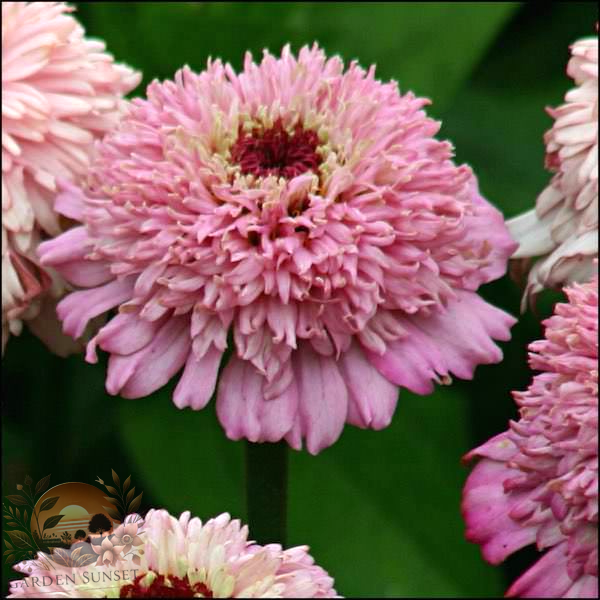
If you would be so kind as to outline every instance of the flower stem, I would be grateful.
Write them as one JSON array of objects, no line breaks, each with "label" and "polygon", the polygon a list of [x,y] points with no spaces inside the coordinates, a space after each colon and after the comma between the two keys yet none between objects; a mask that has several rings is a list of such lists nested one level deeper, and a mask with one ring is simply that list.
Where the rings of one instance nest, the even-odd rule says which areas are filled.
[{"label": "flower stem", "polygon": [[287,502],[287,446],[286,442],[270,443],[256,443],[246,442],[246,497],[250,538],[261,544],[274,543],[285,544],[286,532]]}]

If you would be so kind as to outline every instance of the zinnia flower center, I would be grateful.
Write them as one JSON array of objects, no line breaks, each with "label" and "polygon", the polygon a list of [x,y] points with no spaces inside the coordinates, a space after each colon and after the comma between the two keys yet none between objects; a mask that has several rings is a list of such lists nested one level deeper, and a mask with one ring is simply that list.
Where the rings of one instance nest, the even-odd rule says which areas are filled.
[{"label": "zinnia flower center", "polygon": [[240,166],[241,172],[245,175],[251,174],[258,177],[273,176],[290,179],[307,171],[316,171],[322,159],[317,152],[319,141],[317,133],[311,130],[305,130],[300,124],[296,125],[292,133],[285,129],[279,120],[270,129],[262,130],[255,128],[249,134],[241,131],[237,140],[231,149],[231,160]]},{"label": "zinnia flower center", "polygon": [[171,575],[167,577],[163,575],[157,575],[151,572],[136,577],[132,583],[121,587],[120,592],[120,598],[174,598],[213,597],[211,590],[203,583],[199,582],[192,585],[189,581],[187,575],[182,578]]}]

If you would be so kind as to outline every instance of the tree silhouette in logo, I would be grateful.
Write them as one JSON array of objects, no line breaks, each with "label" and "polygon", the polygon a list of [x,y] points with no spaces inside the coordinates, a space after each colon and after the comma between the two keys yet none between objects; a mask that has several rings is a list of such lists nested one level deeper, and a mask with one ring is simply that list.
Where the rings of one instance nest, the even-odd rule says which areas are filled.
[{"label": "tree silhouette in logo", "polygon": [[101,534],[108,531],[112,528],[112,524],[110,520],[102,513],[97,514],[93,515],[89,522],[88,527],[89,532],[93,534]]}]

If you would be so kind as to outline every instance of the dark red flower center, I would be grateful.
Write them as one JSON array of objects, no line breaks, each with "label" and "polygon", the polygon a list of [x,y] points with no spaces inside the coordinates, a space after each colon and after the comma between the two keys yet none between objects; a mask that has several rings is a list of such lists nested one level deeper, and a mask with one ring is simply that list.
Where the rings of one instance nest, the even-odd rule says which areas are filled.
[{"label": "dark red flower center", "polygon": [[196,594],[200,594],[204,597],[211,598],[213,597],[212,593],[204,583],[198,583],[191,585],[187,577],[181,578],[169,575],[168,577],[161,575],[157,575],[149,586],[141,582],[147,575],[138,575],[132,583],[121,587],[120,592],[120,598],[194,598]]},{"label": "dark red flower center", "polygon": [[256,129],[250,133],[240,132],[239,137],[231,149],[231,157],[233,162],[239,165],[243,174],[250,174],[261,177],[270,176],[283,177],[289,179],[310,170],[315,173],[322,159],[316,151],[319,144],[319,140],[316,132],[311,130],[304,130],[302,126],[298,124],[292,134],[283,128],[281,121],[277,121],[272,128],[263,131]]}]

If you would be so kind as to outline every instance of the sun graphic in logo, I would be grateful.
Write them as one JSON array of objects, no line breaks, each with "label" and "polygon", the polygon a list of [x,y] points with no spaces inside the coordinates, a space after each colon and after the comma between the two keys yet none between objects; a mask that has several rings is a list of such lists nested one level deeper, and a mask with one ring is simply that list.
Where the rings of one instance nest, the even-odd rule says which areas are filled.
[{"label": "sun graphic in logo", "polygon": [[103,491],[89,484],[74,482],[69,482],[55,486],[42,495],[36,504],[34,513],[31,519],[31,530],[34,536],[41,539],[46,546],[63,546],[72,542],[84,533],[86,538],[91,535],[101,535],[111,530],[121,522],[112,518],[103,506],[107,504]]}]

